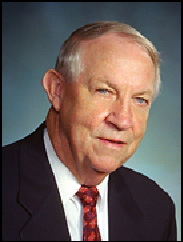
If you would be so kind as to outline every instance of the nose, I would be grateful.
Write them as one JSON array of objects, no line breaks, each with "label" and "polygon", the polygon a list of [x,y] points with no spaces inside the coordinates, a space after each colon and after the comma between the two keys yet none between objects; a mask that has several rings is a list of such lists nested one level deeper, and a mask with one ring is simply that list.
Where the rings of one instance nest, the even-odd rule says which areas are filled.
[{"label": "nose", "polygon": [[133,126],[132,113],[131,106],[129,102],[128,101],[124,101],[122,102],[119,100],[112,104],[109,114],[106,118],[106,120],[109,125],[114,127],[119,130],[126,130],[132,127]]}]

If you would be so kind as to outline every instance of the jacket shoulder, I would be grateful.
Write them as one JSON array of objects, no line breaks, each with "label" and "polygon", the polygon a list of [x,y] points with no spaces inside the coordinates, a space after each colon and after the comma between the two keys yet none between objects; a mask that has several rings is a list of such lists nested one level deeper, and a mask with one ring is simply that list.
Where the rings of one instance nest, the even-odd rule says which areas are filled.
[{"label": "jacket shoulder", "polygon": [[2,174],[3,182],[5,178],[9,178],[5,175],[11,174],[11,176],[12,178],[17,175],[18,171],[18,163],[19,155],[20,145],[21,141],[17,141],[11,144],[5,145],[7,146],[2,147]]},{"label": "jacket shoulder", "polygon": [[158,184],[152,179],[142,173],[133,170],[133,169],[125,167],[122,167],[119,171],[125,181],[125,183],[129,186],[131,190],[135,192],[136,191],[140,193],[153,194],[153,195],[156,194],[164,196],[167,198],[170,198],[169,194]]},{"label": "jacket shoulder", "polygon": [[[173,201],[169,194],[158,184],[153,180],[147,176],[139,172],[138,172],[126,167],[122,167],[119,171],[120,175],[133,196],[134,196],[136,200],[142,208],[147,209],[151,209],[152,213],[153,212],[153,208],[156,209],[162,209],[161,213],[165,212],[165,213],[173,207],[175,206]],[[154,212],[156,211],[155,209]]]},{"label": "jacket shoulder", "polygon": [[[39,127],[30,134],[29,134],[25,137],[10,144],[6,145],[3,147],[2,148],[2,169],[3,181],[5,180],[9,180],[9,177],[12,177],[12,180],[17,178],[19,171],[19,163],[20,155],[21,151],[25,149],[25,148],[28,150],[36,149],[33,147],[38,147],[40,142],[41,144],[44,142],[37,141],[40,139],[41,141],[43,134],[43,130],[45,126],[45,125],[43,122]],[[6,184],[5,182],[4,186]]]},{"label": "jacket shoulder", "polygon": [[43,130],[45,127],[45,123],[42,123],[39,127],[29,134],[21,139],[18,140],[12,143],[6,145],[2,147],[2,158],[9,158],[16,157],[16,153],[18,156],[19,150],[21,145],[25,143],[34,143],[34,141],[38,139],[38,138],[43,136]]}]

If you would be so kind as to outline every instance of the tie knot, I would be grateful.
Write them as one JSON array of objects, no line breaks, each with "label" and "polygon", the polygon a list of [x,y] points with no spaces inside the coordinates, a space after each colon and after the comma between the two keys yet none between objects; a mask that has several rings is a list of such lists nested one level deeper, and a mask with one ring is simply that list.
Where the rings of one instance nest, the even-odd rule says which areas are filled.
[{"label": "tie knot", "polygon": [[99,195],[99,191],[98,190],[94,185],[94,187],[84,186],[86,185],[81,185],[80,189],[76,193],[76,194],[80,199],[80,200],[83,205],[83,206],[88,205],[95,206],[97,201],[97,196]]}]

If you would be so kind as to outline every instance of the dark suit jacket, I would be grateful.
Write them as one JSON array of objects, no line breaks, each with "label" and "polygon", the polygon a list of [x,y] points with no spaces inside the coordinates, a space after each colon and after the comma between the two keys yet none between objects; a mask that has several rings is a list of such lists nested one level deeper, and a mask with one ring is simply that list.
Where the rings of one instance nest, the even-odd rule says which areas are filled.
[{"label": "dark suit jacket", "polygon": [[[66,221],[58,189],[44,148],[43,135],[44,124],[42,124],[35,132],[23,139],[3,148],[3,154],[2,167],[3,171],[2,182],[3,187],[2,190],[2,231],[3,241],[31,241],[66,241],[71,240],[69,235]],[[175,207],[170,197],[161,188],[148,178],[127,168],[122,167],[110,174],[109,181],[109,239],[113,241],[176,241]]]}]

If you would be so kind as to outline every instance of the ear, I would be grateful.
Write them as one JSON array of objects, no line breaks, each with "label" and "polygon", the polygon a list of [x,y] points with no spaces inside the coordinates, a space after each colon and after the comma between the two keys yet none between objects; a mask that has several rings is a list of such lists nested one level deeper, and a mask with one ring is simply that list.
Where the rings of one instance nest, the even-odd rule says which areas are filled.
[{"label": "ear", "polygon": [[43,79],[42,80],[42,84],[48,96],[48,98],[50,102],[57,112],[58,111],[60,110],[60,102],[61,98],[63,95],[63,86],[65,81],[61,74],[54,69],[49,69],[44,75]]}]

